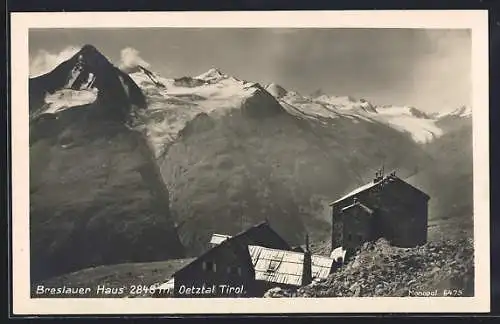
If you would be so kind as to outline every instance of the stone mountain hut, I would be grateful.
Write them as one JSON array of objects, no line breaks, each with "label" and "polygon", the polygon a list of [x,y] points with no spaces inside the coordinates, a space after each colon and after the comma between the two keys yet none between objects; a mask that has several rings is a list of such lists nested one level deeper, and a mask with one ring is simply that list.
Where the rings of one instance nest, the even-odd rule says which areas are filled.
[{"label": "stone mountain hut", "polygon": [[401,247],[412,247],[426,243],[427,239],[428,207],[428,202],[430,198],[427,194],[396,176],[395,172],[385,176],[381,172],[377,172],[376,176],[372,182],[358,188],[330,204],[332,211],[332,229],[331,246],[332,250],[341,247],[346,250],[348,255],[367,241],[372,241],[382,237],[386,238],[393,245]]}]

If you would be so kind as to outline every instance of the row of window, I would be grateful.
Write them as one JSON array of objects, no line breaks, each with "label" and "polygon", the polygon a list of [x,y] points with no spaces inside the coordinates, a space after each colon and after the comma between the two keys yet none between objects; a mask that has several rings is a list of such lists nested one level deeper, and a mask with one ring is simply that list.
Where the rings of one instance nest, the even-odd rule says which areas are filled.
[{"label": "row of window", "polygon": [[[217,267],[215,262],[209,261],[203,261],[202,264],[203,270],[209,272],[217,272]],[[226,273],[229,274],[236,274],[240,276],[242,275],[242,271],[241,267],[233,266],[230,266],[226,267]]]}]

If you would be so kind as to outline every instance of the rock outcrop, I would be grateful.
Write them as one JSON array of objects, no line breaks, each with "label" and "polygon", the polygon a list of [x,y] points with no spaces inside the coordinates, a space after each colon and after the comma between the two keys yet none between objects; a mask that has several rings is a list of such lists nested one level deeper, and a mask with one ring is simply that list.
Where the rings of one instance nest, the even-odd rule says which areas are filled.
[{"label": "rock outcrop", "polygon": [[275,289],[267,292],[267,296],[272,297],[414,297],[469,297],[474,295],[474,262],[473,243],[472,239],[447,240],[431,242],[416,248],[398,248],[391,246],[383,238],[375,242],[367,242],[347,264],[340,268],[326,279],[317,281],[312,284],[300,288],[295,292]]}]

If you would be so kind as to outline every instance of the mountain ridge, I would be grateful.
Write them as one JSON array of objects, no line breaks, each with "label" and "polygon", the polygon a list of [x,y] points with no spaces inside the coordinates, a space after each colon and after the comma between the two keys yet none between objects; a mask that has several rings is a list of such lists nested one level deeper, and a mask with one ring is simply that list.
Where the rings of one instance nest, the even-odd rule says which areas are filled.
[{"label": "mountain ridge", "polygon": [[[306,116],[310,118],[322,118],[333,119],[338,117],[363,119],[371,122],[382,123],[410,136],[415,141],[419,143],[427,143],[444,134],[447,129],[441,129],[439,123],[441,119],[437,114],[429,114],[411,106],[375,105],[364,99],[357,99],[347,96],[332,96],[322,92],[315,96],[304,96],[294,91],[290,91],[275,83],[271,83],[261,87],[273,96],[288,113]],[[228,102],[234,99],[232,95],[239,93],[240,97],[246,96],[241,92],[249,85],[259,84],[255,82],[244,81],[229,75],[216,68],[212,68],[196,77],[182,77],[188,80],[194,80],[199,83],[190,85],[190,93],[200,98],[207,98],[201,93],[206,93],[207,87],[217,86],[221,94],[225,88]],[[176,84],[181,88],[183,84]]]}]

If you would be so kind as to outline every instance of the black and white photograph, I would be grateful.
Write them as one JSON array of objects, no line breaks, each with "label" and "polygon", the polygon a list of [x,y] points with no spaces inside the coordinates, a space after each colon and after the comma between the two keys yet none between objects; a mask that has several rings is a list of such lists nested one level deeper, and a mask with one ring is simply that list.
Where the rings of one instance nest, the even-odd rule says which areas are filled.
[{"label": "black and white photograph", "polygon": [[477,202],[477,172],[487,177],[476,158],[479,139],[476,118],[487,125],[487,106],[478,106],[473,64],[475,50],[472,27],[450,28],[301,27],[133,26],[69,26],[31,27],[27,32],[26,75],[21,76],[27,87],[26,109],[28,174],[26,230],[28,237],[27,295],[30,300],[85,299],[150,299],[154,303],[178,300],[237,299],[273,301],[293,298],[331,300],[358,298],[362,301],[377,297],[464,299],[478,297],[478,218],[482,218],[485,240],[489,214],[478,214],[478,205],[488,205],[487,195]]}]

